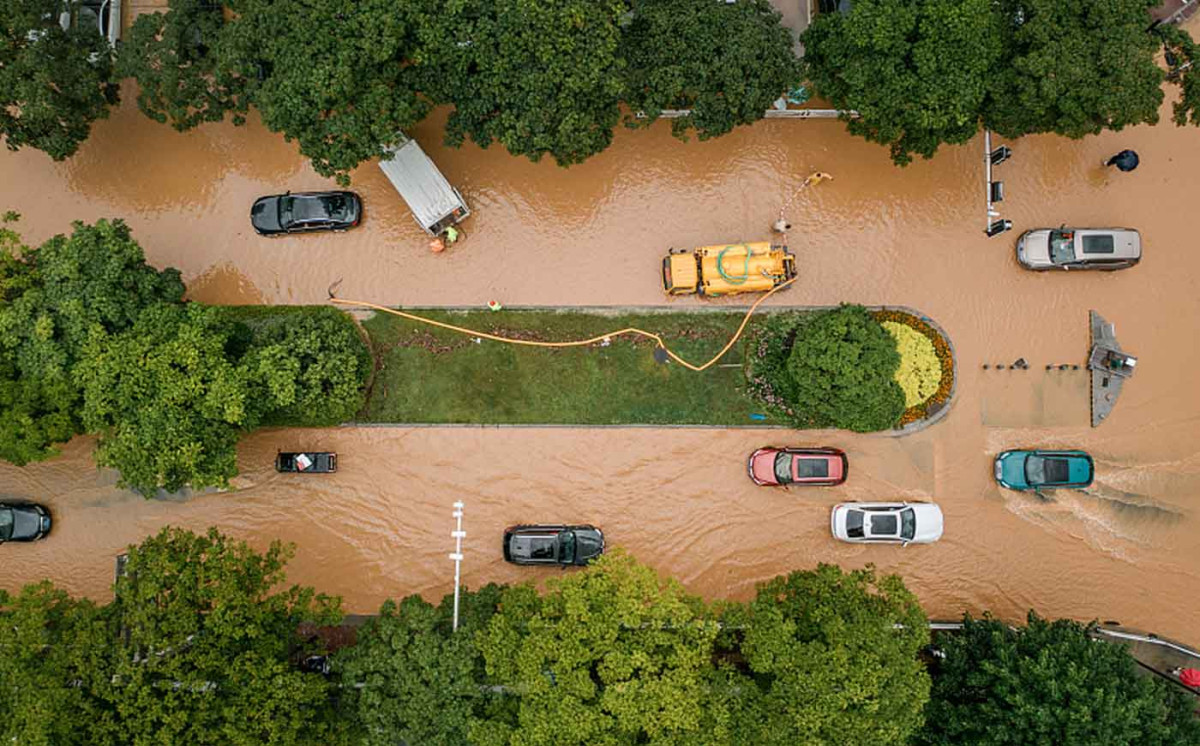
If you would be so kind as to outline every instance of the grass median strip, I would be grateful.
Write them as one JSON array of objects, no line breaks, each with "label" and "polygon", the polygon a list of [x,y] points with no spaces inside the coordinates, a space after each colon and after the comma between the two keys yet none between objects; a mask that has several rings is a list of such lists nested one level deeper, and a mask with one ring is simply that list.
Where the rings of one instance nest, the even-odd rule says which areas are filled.
[{"label": "grass median strip", "polygon": [[[657,363],[653,353],[656,345],[651,340],[619,337],[582,348],[550,349],[519,346],[483,340],[388,315],[376,314],[364,323],[379,367],[361,421],[373,422],[513,424],[703,424],[713,425],[782,424],[756,404],[746,392],[741,342],[721,362],[727,365],[696,374],[673,362]],[[741,322],[744,312],[607,313],[579,310],[533,310],[473,311],[415,310],[422,316],[506,337],[543,341],[565,341],[586,338],[629,326],[659,333],[674,352],[693,362],[703,362],[720,350]]]}]

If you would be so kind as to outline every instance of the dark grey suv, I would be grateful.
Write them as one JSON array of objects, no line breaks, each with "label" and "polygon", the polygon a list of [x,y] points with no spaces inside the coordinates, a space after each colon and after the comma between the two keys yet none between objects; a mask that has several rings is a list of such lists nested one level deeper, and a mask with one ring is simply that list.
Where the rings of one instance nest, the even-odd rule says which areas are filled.
[{"label": "dark grey suv", "polygon": [[562,525],[517,525],[505,530],[503,544],[504,559],[515,564],[530,565],[585,565],[603,553],[604,539],[601,530],[589,525],[568,526]]},{"label": "dark grey suv", "polygon": [[0,503],[0,543],[11,541],[34,541],[42,538],[48,534],[51,528],[51,517],[49,511],[43,506],[31,503]]}]

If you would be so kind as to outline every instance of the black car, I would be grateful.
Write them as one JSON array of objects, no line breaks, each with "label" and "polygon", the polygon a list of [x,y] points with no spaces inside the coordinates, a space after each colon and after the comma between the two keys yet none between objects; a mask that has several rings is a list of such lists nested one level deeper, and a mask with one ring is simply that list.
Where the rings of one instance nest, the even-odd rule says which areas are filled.
[{"label": "black car", "polygon": [[559,525],[518,525],[505,530],[503,544],[504,559],[515,564],[530,565],[585,565],[603,553],[604,541],[602,531],[590,525],[569,526]]},{"label": "black car", "polygon": [[294,473],[332,473],[337,471],[337,458],[336,453],[326,452],[279,452],[277,456],[275,465],[277,472]]},{"label": "black car", "polygon": [[0,543],[11,541],[35,541],[47,535],[51,528],[51,517],[49,511],[41,505],[29,503],[10,504],[0,502]]},{"label": "black car", "polygon": [[290,233],[329,230],[342,231],[358,225],[362,214],[362,204],[359,195],[348,191],[292,193],[262,197],[255,201],[251,211],[251,223],[258,234],[269,236]]}]

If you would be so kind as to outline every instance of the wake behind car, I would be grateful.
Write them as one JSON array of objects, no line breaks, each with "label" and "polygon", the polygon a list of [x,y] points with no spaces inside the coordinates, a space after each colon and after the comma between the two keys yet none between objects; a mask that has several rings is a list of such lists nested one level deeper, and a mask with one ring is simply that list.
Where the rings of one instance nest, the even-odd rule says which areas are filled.
[{"label": "wake behind car", "polygon": [[45,537],[50,531],[52,523],[49,511],[43,506],[32,503],[0,503],[0,543],[11,541],[31,542]]},{"label": "wake behind car", "polygon": [[834,537],[843,541],[855,543],[889,543],[905,545],[912,543],[932,543],[942,536],[944,525],[943,515],[939,506],[932,503],[907,503],[854,502],[835,505],[831,513],[831,529]]},{"label": "wake behind car", "polygon": [[325,452],[279,452],[277,456],[275,465],[278,472],[285,473],[334,473],[337,469],[337,453]]},{"label": "wake behind car", "polygon": [[358,225],[362,214],[362,202],[357,194],[347,191],[289,193],[262,197],[255,201],[251,211],[251,222],[256,232],[265,236],[318,231],[343,231]]},{"label": "wake behind car", "polygon": [[994,477],[1000,485],[1009,489],[1024,491],[1035,491],[1064,488],[1071,489],[1082,489],[1090,486],[1094,477],[1094,462],[1088,453],[1078,450],[1010,450],[999,453],[994,463]]},{"label": "wake behind car", "polygon": [[1110,271],[1132,267],[1141,260],[1141,239],[1137,230],[1125,228],[1106,228],[1102,229],[1062,227],[1057,229],[1040,229],[1028,231],[1021,235],[1016,244],[1017,259],[1023,267],[1036,271],[1085,269]]},{"label": "wake behind car", "polygon": [[564,525],[517,525],[505,530],[503,541],[503,552],[505,561],[523,565],[585,565],[601,555],[604,549],[604,540],[602,532],[593,526],[587,525],[568,526]]},{"label": "wake behind car", "polygon": [[848,473],[848,461],[844,452],[835,448],[787,448],[765,447],[757,450],[749,457],[747,469],[751,480],[761,486],[834,486],[844,482]]}]

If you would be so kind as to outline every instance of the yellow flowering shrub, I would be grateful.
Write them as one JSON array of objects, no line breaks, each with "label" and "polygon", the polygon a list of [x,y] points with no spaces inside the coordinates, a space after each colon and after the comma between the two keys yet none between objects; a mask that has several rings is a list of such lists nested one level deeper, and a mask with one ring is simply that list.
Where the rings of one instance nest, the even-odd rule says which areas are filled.
[{"label": "yellow flowering shrub", "polygon": [[900,357],[900,364],[894,376],[904,393],[907,409],[927,400],[937,392],[942,374],[942,367],[931,340],[923,334],[904,324],[885,320],[882,325],[895,340]]}]

